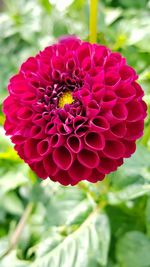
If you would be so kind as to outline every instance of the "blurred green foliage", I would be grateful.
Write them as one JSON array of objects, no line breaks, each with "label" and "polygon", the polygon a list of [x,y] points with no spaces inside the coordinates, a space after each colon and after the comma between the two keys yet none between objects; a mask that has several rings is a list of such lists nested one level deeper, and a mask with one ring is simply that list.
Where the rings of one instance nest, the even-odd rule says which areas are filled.
[{"label": "blurred green foliage", "polygon": [[[102,183],[92,184],[84,182],[74,187],[64,187],[47,180],[41,182],[17,156],[8,138],[4,134],[3,128],[4,116],[0,110],[0,248],[0,267],[108,267],[150,267],[150,141],[150,120],[148,115],[146,120],[144,137],[137,143],[137,150],[131,159],[126,160],[125,164],[116,172],[111,174]],[[41,49],[55,41],[60,35],[69,34],[79,35],[83,40],[88,40],[88,26],[89,8],[88,1],[81,0],[71,1],[60,1],[38,0],[5,0],[0,2],[0,106],[7,93],[8,78],[17,71],[19,66],[27,57],[35,54]],[[128,62],[136,69],[139,75],[139,80],[145,91],[145,99],[149,108],[150,100],[150,0],[101,0],[99,3],[98,42],[107,45],[113,50],[118,50],[126,57]],[[15,230],[21,217],[26,215],[30,211],[19,235],[19,239],[13,243],[16,234]],[[65,7],[66,2],[70,3]]]}]

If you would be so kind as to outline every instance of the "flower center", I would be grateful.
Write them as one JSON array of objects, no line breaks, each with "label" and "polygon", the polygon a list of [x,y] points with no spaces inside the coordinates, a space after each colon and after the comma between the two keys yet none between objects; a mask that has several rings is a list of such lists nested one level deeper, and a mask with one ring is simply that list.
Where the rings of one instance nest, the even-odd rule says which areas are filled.
[{"label": "flower center", "polygon": [[68,90],[64,92],[60,97],[58,102],[58,106],[59,108],[63,108],[65,105],[66,104],[71,104],[75,101],[74,100],[73,98],[70,90]]}]

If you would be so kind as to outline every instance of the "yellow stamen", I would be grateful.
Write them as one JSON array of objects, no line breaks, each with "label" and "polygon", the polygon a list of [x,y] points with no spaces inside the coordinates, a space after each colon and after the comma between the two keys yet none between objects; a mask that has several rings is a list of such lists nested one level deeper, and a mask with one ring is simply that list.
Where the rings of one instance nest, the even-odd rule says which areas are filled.
[{"label": "yellow stamen", "polygon": [[74,100],[72,96],[71,91],[65,91],[61,97],[59,99],[58,106],[59,108],[63,108],[65,105],[66,104],[72,104]]}]

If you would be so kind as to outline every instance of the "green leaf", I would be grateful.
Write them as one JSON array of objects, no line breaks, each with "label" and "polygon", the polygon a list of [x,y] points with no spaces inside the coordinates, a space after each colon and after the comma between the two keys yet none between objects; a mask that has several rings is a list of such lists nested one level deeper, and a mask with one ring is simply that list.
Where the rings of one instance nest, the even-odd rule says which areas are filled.
[{"label": "green leaf", "polygon": [[121,190],[133,184],[141,184],[145,182],[143,178],[141,176],[133,174],[130,173],[130,169],[127,174],[127,169],[126,171],[122,165],[117,171],[113,172],[108,176],[108,180],[111,185],[112,189],[117,191],[120,190]]},{"label": "green leaf", "polygon": [[7,238],[3,238],[1,239],[0,240],[0,257],[4,254],[8,247],[9,243]]},{"label": "green leaf", "polygon": [[[106,211],[109,217],[111,228],[112,233],[112,237],[116,239],[122,236],[125,232],[134,231],[143,231],[145,228],[145,212],[144,208],[145,202],[141,207],[141,200],[139,200],[131,206],[124,205],[116,206],[108,206],[106,207]],[[114,251],[111,252],[114,254]],[[112,246],[113,248],[113,243]]]},{"label": "green leaf", "polygon": [[28,169],[26,165],[20,164],[19,168],[15,167],[11,170],[9,171],[0,178],[0,195],[3,195],[8,192],[15,189],[20,186],[23,185],[27,184],[29,181],[27,177],[27,171]]},{"label": "green leaf", "polygon": [[143,1],[139,0],[134,1],[128,0],[119,0],[119,5],[120,3],[123,7],[130,8],[141,8],[146,6],[147,0],[141,0]]},{"label": "green leaf", "polygon": [[117,264],[116,264],[110,260],[108,263],[107,267],[121,267]]},{"label": "green leaf", "polygon": [[146,222],[147,234],[150,238],[150,196],[147,201],[146,209],[145,213],[146,217]]},{"label": "green leaf", "polygon": [[[54,184],[50,183],[50,191],[48,194],[46,203],[43,204],[46,208],[46,214],[53,214],[53,216],[47,216],[45,219],[45,223],[47,224],[48,228],[53,225],[58,226],[62,225],[67,224],[69,225],[73,223],[82,222],[82,217],[84,218],[83,219],[87,217],[89,212],[90,212],[91,207],[91,203],[86,201],[86,194],[85,194],[80,190],[76,187],[70,187],[66,188],[59,185],[57,191],[52,194],[52,190],[51,189],[53,185]],[[85,200],[86,204],[83,204]],[[47,188],[44,189],[47,191]],[[82,209],[82,213],[80,212]]]},{"label": "green leaf", "polygon": [[18,253],[15,250],[13,251],[2,259],[0,262],[0,267],[9,267],[7,266],[16,267],[28,267],[26,266],[30,267],[30,262],[24,261],[19,260],[16,255]]},{"label": "green leaf", "polygon": [[10,149],[10,143],[11,145],[10,140],[7,136],[6,138],[3,127],[0,127],[0,155],[2,151],[3,152],[6,151],[7,148],[8,150],[8,146]]},{"label": "green leaf", "polygon": [[36,257],[39,258],[43,257],[45,255],[51,251],[52,250],[56,248],[64,239],[64,237],[59,234],[55,233],[57,232],[52,233],[54,232],[50,233],[50,237],[47,238],[43,240],[34,248],[30,248],[32,249],[29,251],[33,252],[33,250],[36,254]]},{"label": "green leaf", "polygon": [[0,203],[0,207],[1,207],[6,210],[6,212],[16,215],[21,215],[23,213],[24,209],[23,205],[20,198],[17,195],[13,190],[12,192],[8,192],[8,193],[4,195]]},{"label": "green leaf", "polygon": [[139,144],[137,147],[136,151],[132,157],[126,160],[123,166],[124,169],[126,173],[130,172],[132,174],[142,174],[143,169],[146,168],[150,168],[150,153],[148,149],[142,145]]},{"label": "green leaf", "polygon": [[150,239],[147,238],[146,235],[141,232],[135,231],[131,232],[129,232],[124,235],[117,243],[116,252],[116,256],[121,267],[149,267],[150,265]]},{"label": "green leaf", "polygon": [[118,8],[113,9],[111,8],[107,8],[105,11],[105,17],[106,25],[110,26],[108,25],[110,25],[114,22],[120,17],[122,13],[122,9]]},{"label": "green leaf", "polygon": [[108,195],[108,202],[113,205],[120,204],[120,203],[135,199],[144,195],[148,193],[150,193],[150,184],[141,185],[141,184],[134,184],[130,186],[129,186],[124,189],[120,191],[114,192],[109,192]]},{"label": "green leaf", "polygon": [[109,176],[110,182],[114,190],[115,189],[121,189],[128,186],[133,184],[137,185],[138,184],[142,184],[150,181],[149,175],[150,163],[150,153],[148,149],[144,146],[139,144],[138,143],[136,152],[132,156],[131,158],[125,160],[124,164],[115,172],[111,173]]},{"label": "green leaf", "polygon": [[57,19],[54,24],[53,27],[53,34],[56,38],[60,38],[59,37],[61,34],[64,35],[68,34],[68,29],[66,23],[65,24],[64,20],[60,19],[59,20],[57,16]]},{"label": "green leaf", "polygon": [[44,8],[47,13],[50,13],[52,9],[52,7],[49,0],[39,0],[39,2],[43,8]]},{"label": "green leaf", "polygon": [[100,214],[100,211],[96,209],[89,216],[79,228],[74,232],[69,235],[53,249],[48,252],[45,256],[35,259],[37,260],[33,263],[32,267],[47,267],[51,266],[60,267],[67,267],[65,266],[74,267],[89,266],[88,262],[96,259],[96,261],[104,267],[107,263],[108,251],[110,239],[110,232],[108,219],[105,214]]}]

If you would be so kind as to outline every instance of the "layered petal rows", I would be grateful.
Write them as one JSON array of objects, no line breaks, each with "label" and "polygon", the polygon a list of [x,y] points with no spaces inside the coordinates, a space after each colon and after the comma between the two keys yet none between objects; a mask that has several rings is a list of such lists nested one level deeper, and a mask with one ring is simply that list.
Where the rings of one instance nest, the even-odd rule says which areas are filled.
[{"label": "layered petal rows", "polygon": [[31,168],[41,178],[45,178],[50,177],[53,181],[57,181],[64,185],[74,185],[83,180],[87,180],[91,182],[96,182],[103,179],[105,175],[117,169],[117,167],[123,164],[123,159],[131,156],[134,152],[136,148],[135,141],[143,135],[144,119],[146,116],[146,105],[142,98],[144,93],[141,87],[136,81],[138,77],[134,69],[127,65],[125,59],[118,53],[112,52],[106,47],[101,45],[84,42],[73,36],[61,38],[58,43],[48,47],[34,57],[30,57],[21,67],[18,74],[11,78],[8,87],[9,95],[4,102],[3,107],[6,118],[4,127],[7,135],[10,135],[12,141],[15,145],[15,149],[19,155]]}]

